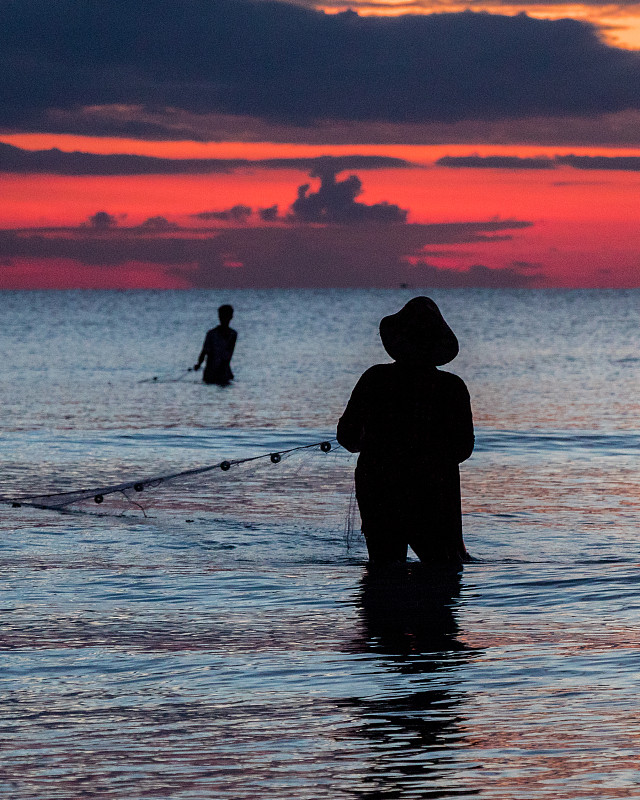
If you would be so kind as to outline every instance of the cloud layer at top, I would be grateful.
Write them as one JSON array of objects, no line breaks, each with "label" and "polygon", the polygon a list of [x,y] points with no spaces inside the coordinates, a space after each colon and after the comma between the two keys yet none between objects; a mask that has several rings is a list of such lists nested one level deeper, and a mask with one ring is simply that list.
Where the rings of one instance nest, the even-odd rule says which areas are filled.
[{"label": "cloud layer at top", "polygon": [[176,109],[198,114],[237,114],[302,125],[318,120],[372,121],[402,123],[448,122],[541,116],[582,116],[640,108],[640,54],[604,45],[592,26],[569,19],[553,21],[469,13],[389,18],[375,17],[360,18],[354,13],[328,15],[283,3],[237,0],[131,0],[126,5],[79,0],[0,0],[0,73],[0,114],[6,128],[52,129],[52,110],[63,112],[111,104],[128,104],[153,109]]}]

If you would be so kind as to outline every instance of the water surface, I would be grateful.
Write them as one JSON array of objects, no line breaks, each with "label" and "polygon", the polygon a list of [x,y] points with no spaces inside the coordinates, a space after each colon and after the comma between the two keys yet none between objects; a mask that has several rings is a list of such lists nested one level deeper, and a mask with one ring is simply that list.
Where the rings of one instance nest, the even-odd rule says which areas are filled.
[{"label": "water surface", "polygon": [[[462,469],[465,539],[476,559],[458,579],[427,574],[414,562],[403,575],[368,575],[363,541],[348,528],[354,458],[339,449],[297,452],[276,465],[265,459],[141,493],[138,506],[120,495],[67,512],[0,507],[0,659],[0,795],[12,800],[69,798],[279,799],[480,797],[493,800],[638,797],[640,745],[638,734],[640,547],[637,530],[639,291],[565,292],[452,290],[432,293],[461,340],[461,354],[451,366],[470,386],[477,428],[477,450]],[[406,291],[186,292],[1,292],[0,469],[2,496],[94,486],[277,451],[330,438],[356,378],[368,365],[385,360],[376,323],[412,296]],[[221,302],[234,304],[239,335],[232,387],[205,387],[189,368]]]}]

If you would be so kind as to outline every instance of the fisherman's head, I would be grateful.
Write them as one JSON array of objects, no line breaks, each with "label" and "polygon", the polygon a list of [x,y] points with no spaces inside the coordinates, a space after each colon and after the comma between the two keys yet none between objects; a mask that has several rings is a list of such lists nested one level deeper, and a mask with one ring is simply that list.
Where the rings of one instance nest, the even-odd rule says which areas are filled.
[{"label": "fisherman's head", "polygon": [[421,296],[411,299],[398,313],[382,318],[380,325],[380,334],[383,346],[389,355],[396,361],[433,366],[445,364],[454,359],[458,353],[458,342],[455,335],[444,319],[437,305],[431,298]]},{"label": "fisherman's head", "polygon": [[219,319],[221,324],[225,326],[229,324],[233,316],[233,307],[228,304],[222,304],[218,309],[218,313]]}]

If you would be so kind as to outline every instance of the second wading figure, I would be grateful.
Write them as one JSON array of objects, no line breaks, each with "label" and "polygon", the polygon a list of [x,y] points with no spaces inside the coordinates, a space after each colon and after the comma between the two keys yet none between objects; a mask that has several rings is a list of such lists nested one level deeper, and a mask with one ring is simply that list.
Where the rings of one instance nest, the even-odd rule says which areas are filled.
[{"label": "second wading figure", "polygon": [[197,363],[193,367],[197,372],[206,357],[206,363],[203,375],[203,381],[208,384],[228,385],[234,377],[230,367],[230,363],[234,350],[237,338],[237,333],[229,324],[233,316],[233,309],[231,305],[226,304],[219,307],[218,312],[220,324],[207,332]]},{"label": "second wading figure", "polygon": [[360,453],[355,474],[356,495],[371,565],[386,565],[405,562],[409,545],[422,562],[457,567],[470,559],[463,542],[460,491],[459,464],[471,455],[475,443],[469,394],[462,378],[436,368],[453,360],[459,350],[457,338],[442,316],[435,302],[426,296],[411,299],[398,313],[383,318],[379,326],[382,344],[395,363],[373,365],[359,379],[337,427],[337,439],[348,451]]}]

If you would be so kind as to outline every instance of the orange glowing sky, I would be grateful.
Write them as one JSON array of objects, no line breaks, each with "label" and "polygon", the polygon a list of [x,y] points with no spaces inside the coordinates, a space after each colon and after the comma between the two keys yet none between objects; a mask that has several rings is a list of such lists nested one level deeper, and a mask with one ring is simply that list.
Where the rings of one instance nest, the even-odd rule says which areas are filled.
[{"label": "orange glowing sky", "polygon": [[592,5],[585,3],[546,3],[542,2],[538,4],[511,2],[498,3],[481,0],[474,2],[457,2],[450,0],[435,2],[429,0],[405,2],[405,0],[362,0],[362,2],[346,3],[340,0],[333,2],[320,2],[311,4],[327,13],[338,13],[355,8],[361,16],[370,15],[389,16],[407,14],[457,13],[468,10],[481,11],[493,14],[515,15],[525,13],[530,16],[542,19],[560,19],[571,18],[589,22],[600,28],[603,39],[619,47],[630,49],[640,49],[640,13],[637,5],[604,4],[600,5]]}]

